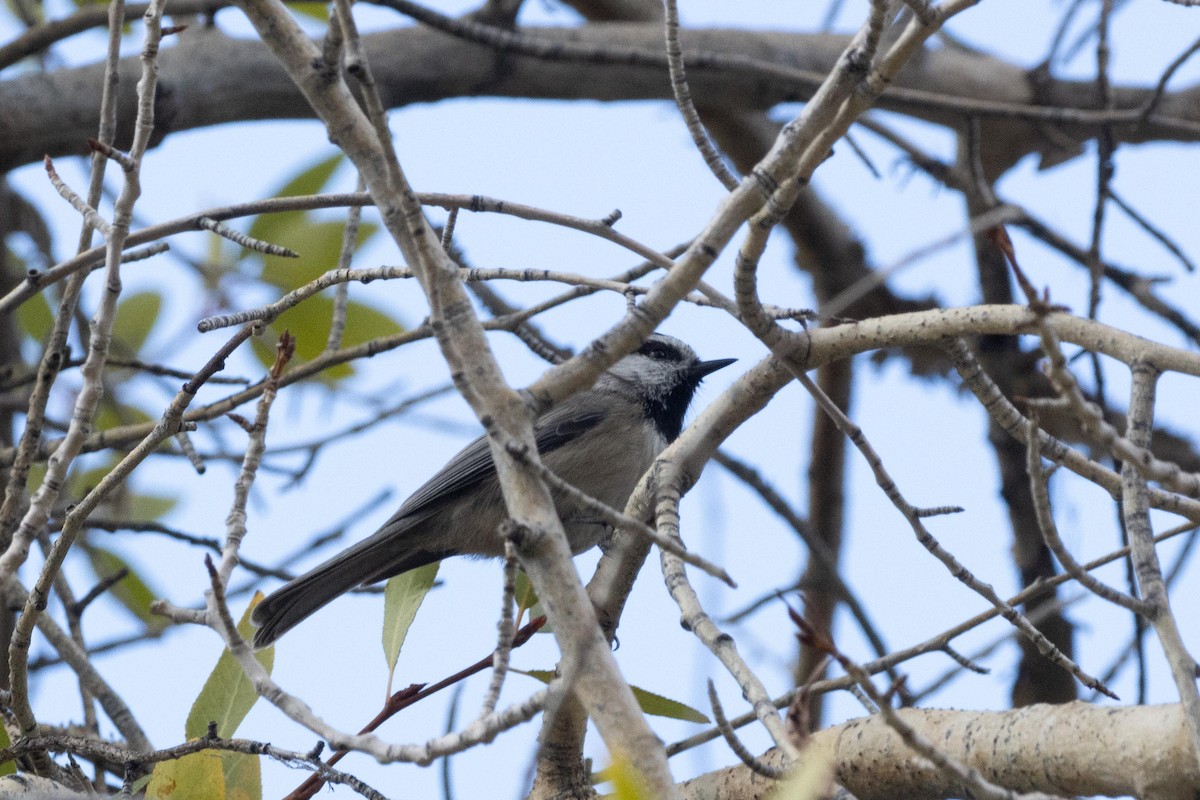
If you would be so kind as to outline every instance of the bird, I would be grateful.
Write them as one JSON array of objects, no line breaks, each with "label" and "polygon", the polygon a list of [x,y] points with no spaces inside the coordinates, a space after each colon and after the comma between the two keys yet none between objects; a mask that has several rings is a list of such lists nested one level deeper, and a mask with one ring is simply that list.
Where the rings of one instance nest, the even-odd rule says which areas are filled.
[{"label": "bird", "polygon": [[[599,376],[592,389],[576,393],[535,420],[534,438],[544,466],[571,485],[617,510],[623,509],[637,483],[660,452],[680,435],[687,410],[702,379],[736,359],[700,360],[692,348],[678,339],[654,332],[636,349]],[[253,608],[254,648],[268,647],[287,631],[342,594],[454,555],[502,557],[506,546],[498,528],[508,518],[488,441],[481,435],[452,457],[441,470],[414,492],[376,532],[272,592]],[[551,491],[573,555],[599,544],[610,533],[607,525],[578,501],[558,491]]]}]

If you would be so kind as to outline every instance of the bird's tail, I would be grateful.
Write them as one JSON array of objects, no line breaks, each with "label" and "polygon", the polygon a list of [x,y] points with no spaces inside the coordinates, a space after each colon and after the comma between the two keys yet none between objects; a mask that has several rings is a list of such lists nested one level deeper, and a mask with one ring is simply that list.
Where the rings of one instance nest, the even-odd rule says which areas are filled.
[{"label": "bird's tail", "polygon": [[306,573],[292,580],[269,595],[254,608],[251,619],[257,627],[253,642],[255,649],[269,646],[290,629],[339,596],[359,586],[370,584],[439,560],[454,553],[425,551],[396,553],[396,540],[381,535],[387,528],[328,560]]}]

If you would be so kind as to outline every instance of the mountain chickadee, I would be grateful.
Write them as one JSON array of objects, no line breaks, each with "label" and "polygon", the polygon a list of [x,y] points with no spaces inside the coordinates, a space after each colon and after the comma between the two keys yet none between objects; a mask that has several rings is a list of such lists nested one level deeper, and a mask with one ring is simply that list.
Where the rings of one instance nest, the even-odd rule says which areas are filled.
[{"label": "mountain chickadee", "polygon": [[[692,349],[677,339],[653,333],[641,346],[600,376],[592,389],[575,394],[540,417],[534,427],[535,441],[545,466],[573,486],[616,509],[623,509],[637,482],[659,453],[681,433],[684,415],[701,380],[735,359],[700,361]],[[432,478],[417,490],[377,532],[274,591],[254,608],[252,619],[257,626],[254,647],[264,647],[333,599],[358,586],[374,583],[452,555],[504,556],[504,541],[498,530],[507,514],[488,442],[481,436],[461,450]],[[608,527],[586,509],[557,492],[552,492],[570,547],[576,555],[599,543]]]}]

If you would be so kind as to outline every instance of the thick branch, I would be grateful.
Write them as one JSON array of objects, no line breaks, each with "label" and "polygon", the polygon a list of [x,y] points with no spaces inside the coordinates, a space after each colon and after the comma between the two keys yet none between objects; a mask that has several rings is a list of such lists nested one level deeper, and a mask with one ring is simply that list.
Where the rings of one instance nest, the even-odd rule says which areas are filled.
[{"label": "thick branch", "polygon": [[[1019,792],[1042,791],[1069,796],[1133,796],[1147,800],[1181,800],[1195,797],[1200,788],[1200,775],[1179,706],[1100,707],[1077,702],[1061,705],[1037,705],[1004,713],[906,709],[898,711],[905,721],[937,744],[945,754],[977,769],[988,780]],[[836,780],[860,800],[903,797],[909,800],[931,800],[967,796],[946,775],[908,749],[879,715],[853,721],[814,734],[808,753],[828,754],[833,759]],[[684,784],[683,798],[733,798],[749,800],[771,796],[777,784],[740,765],[704,775]],[[769,763],[780,763],[777,752],[768,754]]]},{"label": "thick branch", "polygon": [[[670,89],[659,24],[590,24],[581,27],[524,29],[521,33],[553,46],[580,45],[591,54],[558,61],[502,52],[422,27],[406,27],[362,38],[384,104],[390,108],[457,97],[484,96],[608,100],[670,99]],[[879,103],[939,124],[961,125],[965,112],[1004,120],[1003,144],[1015,155],[1045,147],[1047,123],[1059,120],[1057,141],[1089,139],[1111,115],[1093,110],[1093,86],[1088,82],[1050,81],[1034,90],[1024,69],[991,57],[945,48],[926,52],[903,70]],[[249,120],[313,118],[312,110],[261,43],[230,38],[214,29],[184,32],[178,45],[161,52],[156,141],[171,132]],[[765,109],[781,102],[807,99],[847,44],[848,36],[699,29],[687,31],[685,52],[692,92],[698,108]],[[23,75],[0,84],[0,171],[50,156],[82,153],[97,116],[103,65]],[[1118,142],[1200,139],[1200,88],[1167,93],[1145,125],[1127,122],[1153,97],[1153,87],[1114,87],[1116,107],[1127,123],[1112,128]],[[121,87],[133,86],[138,64],[129,58],[121,66]],[[120,119],[133,118],[133,98],[122,90]],[[1037,126],[1016,119],[1041,120]]]}]

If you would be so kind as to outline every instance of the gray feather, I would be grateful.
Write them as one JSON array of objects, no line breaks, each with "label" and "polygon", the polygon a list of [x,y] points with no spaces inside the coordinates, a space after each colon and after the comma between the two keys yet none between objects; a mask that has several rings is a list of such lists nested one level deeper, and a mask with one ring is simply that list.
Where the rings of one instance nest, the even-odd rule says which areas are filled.
[{"label": "gray feather", "polygon": [[[487,438],[481,436],[462,449],[437,474],[418,489],[378,531],[285,585],[257,605],[251,618],[259,627],[253,640],[256,647],[265,647],[334,598],[360,586],[372,584],[452,555],[468,552],[492,556],[503,555],[503,543],[496,531],[504,519],[502,498]],[[539,419],[534,432],[539,452],[544,457],[600,423],[605,415],[601,408],[578,408],[593,399],[581,394]],[[453,503],[460,494],[473,490],[478,495],[473,501],[456,507]],[[471,521],[462,519],[464,509],[473,512]]]}]

